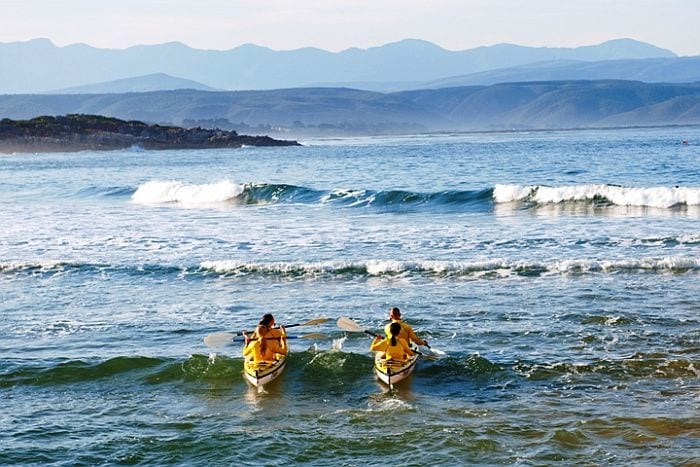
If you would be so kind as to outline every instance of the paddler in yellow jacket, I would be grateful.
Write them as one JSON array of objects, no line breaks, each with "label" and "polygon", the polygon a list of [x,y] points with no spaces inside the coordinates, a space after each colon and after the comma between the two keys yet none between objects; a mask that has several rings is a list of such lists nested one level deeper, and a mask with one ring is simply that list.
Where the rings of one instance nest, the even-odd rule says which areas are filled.
[{"label": "paddler in yellow jacket", "polygon": [[267,326],[266,327],[269,333],[268,337],[283,338],[286,342],[286,333],[283,327],[275,327],[276,321],[271,313],[264,314],[259,323],[259,325]]},{"label": "paddler in yellow jacket", "polygon": [[380,336],[376,336],[370,347],[370,351],[383,352],[383,357],[387,360],[404,361],[414,354],[414,353],[409,347],[407,342],[399,337],[401,332],[401,324],[397,322],[393,322],[389,326],[390,337],[383,338]]},{"label": "paddler in yellow jacket", "polygon": [[274,324],[274,319],[271,314],[265,314],[258,325],[252,337],[249,337],[247,332],[243,332],[245,343],[243,354],[247,361],[252,359],[254,363],[265,362],[273,362],[278,359],[282,355],[286,355],[288,351],[286,340],[286,333],[283,327],[275,328],[271,328]]},{"label": "paddler in yellow jacket", "polygon": [[391,337],[390,326],[394,323],[399,323],[401,327],[401,331],[399,338],[403,339],[408,345],[412,342],[418,345],[428,346],[427,340],[422,339],[417,336],[410,325],[402,321],[401,320],[401,313],[398,307],[391,307],[389,317],[392,322],[385,326],[385,333],[387,338]]}]

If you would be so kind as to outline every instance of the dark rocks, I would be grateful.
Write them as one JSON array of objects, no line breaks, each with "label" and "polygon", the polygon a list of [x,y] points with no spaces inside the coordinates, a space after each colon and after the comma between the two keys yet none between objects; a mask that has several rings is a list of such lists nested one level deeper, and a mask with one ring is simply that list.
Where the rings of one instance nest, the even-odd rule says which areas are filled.
[{"label": "dark rocks", "polygon": [[16,120],[4,119],[0,120],[0,152],[37,152],[60,151],[101,150],[113,150],[136,146],[146,149],[183,149],[234,148],[244,146],[299,146],[296,141],[275,140],[267,136],[252,136],[240,135],[233,131],[214,129],[193,128],[189,129],[171,126],[149,125],[140,121],[126,121],[114,118],[92,115],[71,114],[57,117],[47,116],[38,117],[30,120]]}]

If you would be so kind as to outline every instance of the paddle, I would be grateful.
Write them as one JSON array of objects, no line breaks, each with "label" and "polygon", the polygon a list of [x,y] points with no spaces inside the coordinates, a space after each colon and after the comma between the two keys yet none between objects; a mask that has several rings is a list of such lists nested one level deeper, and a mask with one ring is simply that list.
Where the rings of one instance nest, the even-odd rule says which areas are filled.
[{"label": "paddle", "polygon": [[[208,335],[203,339],[206,346],[213,347],[220,347],[232,341],[236,337],[242,336],[244,331],[233,333],[229,332],[216,332]],[[307,326],[325,323],[330,319],[328,318],[316,318],[303,323],[292,324],[285,326],[285,329],[302,326]],[[294,338],[291,336],[286,336],[289,338]],[[252,332],[250,331],[245,331],[246,332]]]},{"label": "paddle", "polygon": [[[310,333],[303,335],[288,335],[284,337],[287,339],[326,339],[327,335],[320,333]],[[267,337],[266,340],[280,339],[280,337]],[[249,340],[257,340],[257,338],[252,338]]]},{"label": "paddle", "polygon": [[378,334],[374,333],[363,328],[356,322],[347,317],[340,317],[337,321],[337,325],[342,329],[349,332],[363,332],[373,337],[378,337]]},{"label": "paddle", "polygon": [[[310,334],[298,335],[288,335],[284,337],[287,339],[295,339],[318,340],[326,339],[329,337],[325,334],[319,333],[308,333]],[[236,335],[235,337],[231,339],[227,338],[226,340],[222,341],[215,341],[213,344],[211,339],[208,341],[205,340],[205,344],[210,347],[216,348],[235,340]],[[280,337],[267,337],[266,340],[280,339]],[[257,338],[250,338],[251,341],[259,339]]]},{"label": "paddle", "polygon": [[429,349],[430,353],[425,355],[428,355],[435,358],[447,356],[446,352],[443,351],[432,347],[428,345],[424,346]]},{"label": "paddle", "polygon": [[[357,323],[351,319],[346,317],[342,317],[337,320],[337,325],[342,329],[348,332],[363,332],[373,337],[379,337],[377,334],[363,328]],[[419,351],[415,349],[412,349],[414,353],[425,358],[431,359],[435,359],[438,357],[435,355],[430,355]]]},{"label": "paddle", "polygon": [[[432,356],[439,357],[443,357],[447,355],[444,351],[437,349],[435,349],[428,344],[427,344],[423,346],[430,350],[430,352]],[[370,306],[370,308],[374,314],[381,314],[383,313],[382,309],[378,305],[374,304]]]}]

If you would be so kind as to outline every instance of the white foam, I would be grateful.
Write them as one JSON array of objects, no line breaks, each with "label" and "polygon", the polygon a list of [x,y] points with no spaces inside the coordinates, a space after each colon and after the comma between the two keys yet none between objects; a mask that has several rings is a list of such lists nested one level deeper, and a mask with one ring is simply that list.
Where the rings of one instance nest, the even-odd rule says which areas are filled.
[{"label": "white foam", "polygon": [[667,208],[677,205],[700,205],[700,188],[671,187],[632,188],[598,184],[551,187],[536,185],[525,186],[496,184],[494,188],[493,197],[496,203],[505,203],[517,201],[530,201],[542,204],[559,203],[567,201],[588,201],[598,198],[604,198],[615,205],[628,206],[639,206],[661,208]]},{"label": "white foam", "polygon": [[250,273],[255,272],[260,273],[290,275],[299,274],[314,274],[331,273],[354,266],[354,263],[342,262],[312,262],[308,263],[300,262],[277,262],[261,263],[232,260],[221,260],[219,261],[205,261],[199,264],[201,268],[219,273]]},{"label": "white foam", "polygon": [[367,196],[367,190],[336,189],[335,189],[321,198],[321,203],[327,203],[336,199],[345,199],[354,200],[349,206],[355,206],[364,203],[370,204],[375,199],[372,195],[368,201]]},{"label": "white foam", "polygon": [[347,336],[342,337],[337,339],[333,339],[331,349],[339,351],[342,350],[344,344],[347,338]]},{"label": "white foam", "polygon": [[242,194],[244,190],[244,186],[230,181],[222,181],[217,183],[205,184],[185,184],[181,182],[173,181],[149,181],[139,187],[131,197],[134,202],[146,204],[172,203],[195,204],[219,203],[232,200]]},{"label": "white foam", "polygon": [[0,262],[0,272],[7,273],[21,272],[27,270],[38,270],[43,272],[48,271],[60,271],[71,266],[76,266],[79,264],[61,260],[40,260],[42,261],[30,262],[21,262],[17,261],[5,262]]},{"label": "white foam", "polygon": [[621,259],[568,259],[546,262],[512,261],[505,259],[457,262],[443,261],[411,261],[369,260],[362,262],[248,262],[232,260],[208,261],[200,263],[200,268],[223,274],[269,274],[298,276],[343,273],[366,274],[370,276],[393,276],[414,273],[442,276],[507,277],[529,271],[539,274],[575,274],[643,271],[672,272],[695,271],[700,270],[700,258],[691,256],[670,256],[668,257]]},{"label": "white foam", "polygon": [[650,258],[607,260],[566,260],[557,262],[553,265],[547,268],[550,272],[565,273],[575,273],[629,271],[670,271],[693,270],[700,269],[700,258],[690,257],[677,257]]},{"label": "white foam", "polygon": [[700,233],[696,234],[689,234],[681,235],[675,239],[680,243],[683,244],[695,244],[700,243]]}]

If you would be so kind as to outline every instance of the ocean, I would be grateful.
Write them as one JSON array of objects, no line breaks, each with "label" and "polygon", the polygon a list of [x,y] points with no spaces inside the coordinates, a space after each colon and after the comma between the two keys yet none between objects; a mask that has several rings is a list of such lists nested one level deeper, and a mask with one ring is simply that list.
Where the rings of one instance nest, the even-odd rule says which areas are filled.
[{"label": "ocean", "polygon": [[[491,465],[699,465],[700,455],[700,127],[453,134],[308,140],[302,147],[164,151],[123,151],[0,155],[0,464],[5,465]],[[391,306],[400,306],[406,321],[445,357],[420,360],[413,375],[390,391],[373,378],[369,335],[342,331],[334,322],[345,315],[371,331],[381,332]],[[252,329],[265,312],[272,312],[280,324],[300,324],[322,316],[330,319],[322,325],[289,328],[291,353],[284,375],[258,391],[242,379],[241,341],[210,349],[202,340],[212,332]]]}]

